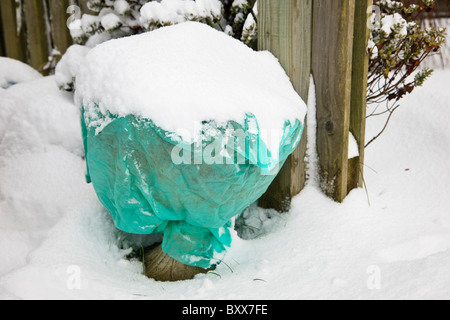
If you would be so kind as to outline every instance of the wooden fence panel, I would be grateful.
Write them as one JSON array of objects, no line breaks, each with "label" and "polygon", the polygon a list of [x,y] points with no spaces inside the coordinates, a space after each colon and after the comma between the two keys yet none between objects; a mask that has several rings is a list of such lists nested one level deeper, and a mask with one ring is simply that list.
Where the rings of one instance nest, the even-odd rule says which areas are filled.
[{"label": "wooden fence panel", "polygon": [[49,45],[46,30],[46,13],[43,1],[41,0],[24,0],[24,13],[27,32],[26,32],[29,55],[29,64],[38,71],[43,72],[43,67],[47,64],[49,55]]},{"label": "wooden fence panel", "polygon": [[15,0],[0,0],[1,14],[1,21],[3,29],[3,37],[5,48],[4,47],[5,55],[11,58],[25,62],[27,61],[25,30],[23,25],[18,35],[17,28],[16,9]]},{"label": "wooden fence panel", "polygon": [[88,0],[78,0],[78,5],[80,8],[82,13],[85,14],[97,14],[89,9],[87,4]]},{"label": "wooden fence panel", "polygon": [[73,42],[71,37],[70,32],[67,26],[67,21],[69,17],[67,13],[67,9],[71,4],[71,0],[49,0],[49,6],[51,21],[52,29],[53,47],[59,51],[59,52],[64,53],[67,49]]},{"label": "wooden fence panel", "polygon": [[[312,1],[304,0],[280,1],[261,0],[259,4],[259,50],[269,50],[278,58],[293,82],[295,88],[305,101],[308,97],[309,75],[313,74],[316,87],[317,138],[316,145],[319,158],[320,184],[325,194],[337,201],[342,202],[350,190],[363,186],[362,165],[364,158],[364,150],[368,56],[366,51],[368,38],[367,17],[367,9],[372,0],[316,0]],[[305,166],[306,134],[298,149],[288,160],[278,176],[267,192],[259,201],[260,206],[285,211],[289,208],[290,199],[300,191],[305,182]],[[348,160],[349,137],[350,131],[358,143],[359,157]]]},{"label": "wooden fence panel", "polygon": [[[4,56],[6,55],[5,50],[3,35],[3,27],[1,21],[0,23],[0,56]],[[0,19],[1,17],[1,5],[0,7]]]},{"label": "wooden fence panel", "polygon": [[[280,1],[258,0],[259,29],[258,44],[259,50],[269,50],[277,57],[289,76],[296,90],[303,99],[307,102],[310,78],[311,62],[311,52],[312,0],[286,0]],[[303,189],[306,179],[306,166],[304,160],[306,152],[306,134],[304,134],[297,150],[290,156],[267,192],[259,201],[260,206],[266,208],[273,208],[282,212],[289,210],[290,200]]]},{"label": "wooden fence panel", "polygon": [[330,197],[341,203],[347,195],[349,126],[351,97],[352,55],[353,41],[355,0],[314,0],[312,72],[314,77],[316,86],[317,142],[317,149],[319,160],[320,183],[323,191]]},{"label": "wooden fence panel", "polygon": [[64,54],[68,47],[73,44],[67,24],[68,17],[67,8],[71,5],[78,5],[78,2],[74,0],[23,0],[23,6],[21,18],[22,22],[21,33],[17,35],[17,25],[15,0],[2,0],[0,3],[1,29],[0,27],[0,54],[6,56],[25,62],[44,74],[49,73],[43,71],[43,67],[48,63],[49,57],[53,48]]}]

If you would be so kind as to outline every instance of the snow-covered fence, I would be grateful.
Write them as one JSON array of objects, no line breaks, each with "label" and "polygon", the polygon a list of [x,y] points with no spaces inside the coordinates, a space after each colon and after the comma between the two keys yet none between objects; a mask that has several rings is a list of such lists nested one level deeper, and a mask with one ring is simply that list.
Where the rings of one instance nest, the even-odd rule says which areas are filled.
[{"label": "snow-covered fence", "polygon": [[[0,3],[0,15],[1,19],[0,28],[0,55],[5,56],[19,60],[29,64],[36,69],[44,73],[48,73],[48,70],[55,65],[56,60],[60,57],[73,42],[67,27],[67,21],[75,14],[80,14],[88,11],[86,3],[88,0],[3,0]],[[79,13],[68,10],[71,5],[79,6],[81,9]]]},{"label": "snow-covered fence", "polygon": [[[300,96],[306,101],[308,97],[308,90],[311,73],[314,78],[316,90],[317,139],[316,143],[321,187],[326,194],[337,201],[343,201],[351,190],[363,185],[364,142],[366,107],[367,75],[368,8],[372,4],[372,0],[344,0],[340,1],[328,0],[289,0],[281,1],[259,0],[259,49],[267,49],[276,55],[287,72]],[[306,138],[304,134],[298,149],[289,159],[273,184],[259,202],[260,206],[273,208],[283,211],[288,209],[291,198],[300,192],[305,184],[307,160],[305,162]],[[359,155],[349,160],[349,143],[356,140]]]}]

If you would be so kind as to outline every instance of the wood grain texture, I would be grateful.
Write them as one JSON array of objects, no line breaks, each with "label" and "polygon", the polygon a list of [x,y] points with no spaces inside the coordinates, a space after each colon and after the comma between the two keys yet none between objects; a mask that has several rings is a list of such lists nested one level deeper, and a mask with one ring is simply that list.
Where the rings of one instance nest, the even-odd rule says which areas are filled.
[{"label": "wood grain texture", "polygon": [[96,14],[96,13],[90,10],[89,10],[87,2],[89,1],[87,0],[78,0],[78,5],[81,9],[82,14]]},{"label": "wood grain texture", "polygon": [[[0,56],[4,56],[6,55],[5,50],[5,48],[3,36],[3,27],[1,22],[0,25]],[[1,5],[0,7],[0,18],[1,16]]]},{"label": "wood grain texture", "polygon": [[319,158],[319,170],[321,186],[325,194],[337,201],[342,202],[347,194],[348,154],[349,129],[351,94],[352,60],[355,0],[315,0],[313,11],[313,41],[312,72],[316,83],[317,115],[317,150]]},{"label": "wood grain texture", "polygon": [[[294,87],[305,102],[308,98],[311,64],[311,47],[312,9],[313,5],[312,0],[285,0],[281,1],[259,0],[258,5],[258,22],[259,26],[258,45],[258,50],[268,50],[276,56],[289,76]],[[306,134],[304,134],[298,147],[288,159],[278,175],[266,193],[259,201],[259,205],[264,208],[273,208],[281,212],[285,212],[289,210],[291,199],[303,189],[306,179],[306,165],[304,160],[306,153]]]},{"label": "wood grain texture", "polygon": [[358,144],[359,153],[359,157],[354,158],[349,160],[348,167],[348,174],[347,193],[356,188],[363,187],[365,138],[366,126],[367,89],[368,77],[368,70],[369,58],[367,50],[369,35],[369,30],[367,25],[367,21],[369,17],[368,9],[372,4],[372,0],[358,0],[355,4],[354,34],[353,49],[352,78],[351,108],[349,129],[355,138]]},{"label": "wood grain texture", "polygon": [[53,47],[55,48],[63,54],[64,54],[68,47],[74,43],[71,37],[70,32],[67,26],[67,21],[69,17],[69,14],[67,14],[67,8],[71,5],[72,1],[70,0],[48,0],[49,7],[52,27],[52,31]]},{"label": "wood grain texture", "polygon": [[46,31],[46,20],[43,0],[23,0],[24,5],[25,21],[27,29],[27,40],[29,55],[29,64],[38,71],[43,72],[43,68],[48,61],[49,51],[49,46]]},{"label": "wood grain texture", "polygon": [[162,251],[162,247],[160,244],[146,249],[144,257],[145,265],[145,273],[148,278],[163,282],[171,282],[189,280],[193,279],[197,275],[207,273],[209,270],[183,264],[180,262],[172,258]]},{"label": "wood grain texture", "polygon": [[16,9],[15,0],[0,0],[1,14],[1,21],[3,32],[3,39],[5,55],[11,58],[25,62],[27,61],[26,46],[25,32],[25,28],[23,25],[18,35],[17,28]]}]

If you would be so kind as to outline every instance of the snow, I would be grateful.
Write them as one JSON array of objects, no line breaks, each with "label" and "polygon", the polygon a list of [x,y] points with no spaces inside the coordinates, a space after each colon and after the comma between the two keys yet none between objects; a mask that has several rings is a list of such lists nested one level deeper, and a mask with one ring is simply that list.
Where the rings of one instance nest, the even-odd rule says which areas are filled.
[{"label": "snow", "polygon": [[[215,17],[220,17],[222,14],[222,4],[220,1],[214,0],[195,0],[196,3],[201,16],[205,16],[213,19]],[[184,1],[187,2],[189,1]]]},{"label": "snow", "polygon": [[[81,20],[81,28],[86,32],[90,33],[94,33],[93,25],[94,26],[98,24],[98,17],[94,16],[95,15],[83,14]],[[78,24],[74,25],[77,26],[77,25]]]},{"label": "snow", "polygon": [[57,65],[55,71],[55,79],[59,88],[67,90],[73,89],[76,76],[84,58],[90,50],[88,47],[79,45],[73,45],[68,48],[58,64]]},{"label": "snow", "polygon": [[121,15],[125,15],[129,10],[130,12],[130,7],[129,3],[125,0],[116,0],[114,3],[114,10]]},{"label": "snow", "polygon": [[244,8],[244,5],[248,5],[248,1],[246,0],[234,0],[232,4],[232,7],[237,7]]},{"label": "snow", "polygon": [[394,30],[398,30],[398,34],[402,36],[406,36],[407,34],[407,23],[405,19],[399,14],[397,13],[392,14],[394,15],[387,15],[382,18],[381,23],[382,27],[380,28],[388,35],[390,35],[393,31]]},{"label": "snow", "polygon": [[70,31],[70,33],[73,38],[77,38],[83,36],[84,33],[82,27],[82,20],[80,19],[76,19],[69,23],[68,27]]},{"label": "snow", "polygon": [[[212,273],[197,276],[194,280],[172,283],[158,283],[143,276],[141,262],[124,258],[130,251],[124,243],[129,238],[115,230],[109,215],[98,202],[92,186],[85,183],[78,110],[71,100],[71,96],[58,90],[54,77],[43,78],[16,85],[0,93],[0,299],[253,299],[448,299],[450,295],[450,197],[450,176],[446,174],[450,155],[449,101],[450,93],[447,89],[450,70],[437,70],[424,86],[403,99],[386,132],[366,150],[365,169],[366,192],[362,189],[354,190],[342,204],[331,201],[320,192],[316,179],[317,163],[313,142],[308,142],[308,185],[294,200],[289,214],[282,214],[252,206],[245,215],[264,231],[248,236],[253,240],[243,240],[233,231],[233,243],[222,264]],[[314,97],[313,88],[309,95],[308,138],[315,142]],[[383,119],[372,118],[368,123],[367,137],[371,138],[383,123]],[[260,217],[260,225],[253,217]]]},{"label": "snow", "polygon": [[171,11],[168,7],[164,6],[164,3],[154,2],[150,2],[146,4],[141,8],[141,23],[148,29],[151,22],[157,21],[161,21],[161,24],[165,24],[174,22],[175,23],[180,23],[184,19],[184,15],[178,15],[177,10]]},{"label": "snow", "polygon": [[371,56],[369,57],[372,59],[376,59],[376,58],[378,55],[378,49],[375,43],[372,39],[369,39],[368,46],[368,52],[369,52]]},{"label": "snow", "polygon": [[359,148],[357,142],[355,138],[351,132],[349,132],[349,144],[348,155],[348,159],[351,159],[359,156]]},{"label": "snow", "polygon": [[101,19],[101,24],[105,30],[112,30],[121,26],[121,20],[117,15],[113,13],[111,13],[104,15]]},{"label": "snow", "polygon": [[159,24],[165,26],[181,23],[192,20],[195,16],[199,21],[202,19],[209,19],[213,21],[219,17],[221,17],[222,11],[222,5],[220,1],[216,0],[163,0],[159,2],[149,2],[142,6],[140,13],[140,22],[146,29],[150,29],[153,24]]},{"label": "snow", "polygon": [[245,21],[242,34],[241,41],[250,41],[255,38],[257,37],[257,24],[255,19],[254,16],[257,16],[257,2],[255,2],[255,4],[252,10],[253,10],[253,14],[250,13]]},{"label": "snow", "polygon": [[310,77],[310,82],[308,94],[308,104],[307,123],[309,128],[306,132],[307,138],[307,155],[306,159],[307,167],[307,185],[316,187],[319,185],[318,172],[318,157],[316,145],[316,130],[313,128],[317,128],[316,107],[316,92],[314,79],[312,75]]},{"label": "snow", "polygon": [[81,195],[84,185],[78,175],[85,169],[81,158],[83,153],[80,135],[79,113],[70,96],[59,91],[53,76],[18,84],[3,92],[0,96],[0,219],[0,256],[0,275],[27,263],[26,257],[30,251],[39,246],[41,240],[47,237],[46,232],[61,219],[67,209],[86,199],[86,195]]},{"label": "snow", "polygon": [[[55,83],[54,77],[47,77],[29,81],[11,87],[2,93],[0,97],[1,114],[0,121],[0,155],[5,156],[14,156],[24,152],[45,151],[46,146],[61,146],[75,154],[82,155],[82,145],[80,138],[79,110],[74,105],[70,94],[65,94],[59,91]],[[72,120],[60,121],[66,117]]]},{"label": "snow", "polygon": [[[202,129],[201,122],[214,120],[217,125],[225,127],[228,121],[236,121],[244,126],[248,114],[252,114],[256,117],[260,131],[269,138],[265,142],[274,155],[278,154],[278,149],[282,136],[285,122],[290,121],[293,125],[297,120],[304,121],[306,106],[294,89],[288,77],[276,58],[270,52],[256,52],[237,40],[204,24],[193,22],[188,22],[181,24],[163,28],[140,35],[109,41],[96,47],[89,52],[77,75],[76,96],[89,113],[98,104],[101,113],[106,116],[110,113],[119,116],[125,116],[131,114],[152,120],[156,125],[169,132],[174,133],[188,143],[199,141]],[[159,5],[156,1],[148,4]]]},{"label": "snow", "polygon": [[4,57],[0,57],[0,89],[6,89],[11,86],[18,83],[35,79],[42,77],[38,72],[29,66],[19,61]]}]

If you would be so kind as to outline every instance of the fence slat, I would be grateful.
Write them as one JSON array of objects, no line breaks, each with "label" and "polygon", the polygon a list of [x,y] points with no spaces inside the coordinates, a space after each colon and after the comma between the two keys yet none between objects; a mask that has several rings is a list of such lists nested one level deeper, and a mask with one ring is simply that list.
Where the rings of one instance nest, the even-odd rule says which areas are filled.
[{"label": "fence slat", "polygon": [[27,39],[29,54],[29,62],[32,67],[41,72],[43,72],[43,68],[48,61],[49,52],[48,51],[48,43],[47,41],[45,12],[43,2],[39,0],[24,0],[24,7],[25,19],[27,30]]},{"label": "fence slat", "polygon": [[[5,51],[3,35],[3,27],[1,22],[0,24],[0,56],[4,56],[6,55]],[[1,5],[0,7],[0,18],[1,16]]]},{"label": "fence slat", "polygon": [[1,14],[1,21],[3,29],[3,38],[5,46],[4,50],[6,55],[11,58],[25,62],[26,62],[27,58],[26,52],[25,29],[23,25],[19,34],[17,34],[17,30],[16,9],[15,0],[0,0]]},{"label": "fence slat", "polygon": [[319,165],[320,183],[325,194],[341,203],[345,199],[347,192],[348,152],[351,88],[352,53],[354,10],[355,0],[315,0],[313,18],[313,41],[312,70],[316,85],[317,99],[317,150],[319,158]]},{"label": "fence slat", "polygon": [[70,0],[49,0],[49,8],[51,17],[52,31],[53,42],[53,46],[63,54],[64,54],[67,48],[73,43],[69,30],[67,26],[67,22],[68,18],[67,9],[70,6],[71,2]]},{"label": "fence slat", "polygon": [[354,43],[353,44],[352,81],[351,109],[349,129],[357,141],[359,153],[359,157],[354,158],[349,160],[348,169],[348,174],[347,193],[356,188],[363,187],[363,178],[364,170],[363,170],[365,143],[365,131],[367,99],[368,66],[369,60],[367,50],[369,35],[369,30],[367,23],[369,16],[368,9],[372,4],[372,0],[358,0],[355,4]]},{"label": "fence slat", "polygon": [[[258,42],[259,50],[269,50],[277,57],[289,76],[296,90],[303,99],[307,102],[311,65],[311,52],[312,0],[286,0],[280,1],[258,0],[259,29]],[[259,206],[266,208],[273,208],[281,212],[289,211],[290,200],[303,189],[306,179],[306,169],[304,159],[306,152],[306,134],[304,134],[298,148],[288,159],[278,175],[266,193],[258,202]]]}]

